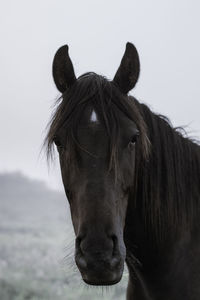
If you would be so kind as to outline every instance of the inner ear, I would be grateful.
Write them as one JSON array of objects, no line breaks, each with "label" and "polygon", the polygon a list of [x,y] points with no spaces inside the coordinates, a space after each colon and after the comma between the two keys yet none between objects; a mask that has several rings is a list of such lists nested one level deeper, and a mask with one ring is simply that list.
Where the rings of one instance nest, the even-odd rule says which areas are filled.
[{"label": "inner ear", "polygon": [[58,50],[55,55],[52,68],[54,81],[58,90],[63,94],[66,90],[68,88],[75,82],[76,78],[74,71],[73,65],[68,53],[68,45],[65,45],[58,49]]},{"label": "inner ear", "polygon": [[134,45],[128,42],[126,45],[126,49],[120,65],[113,80],[113,81],[120,89],[123,93],[128,93],[135,85],[137,83],[140,71],[140,67],[139,56],[137,51]]}]

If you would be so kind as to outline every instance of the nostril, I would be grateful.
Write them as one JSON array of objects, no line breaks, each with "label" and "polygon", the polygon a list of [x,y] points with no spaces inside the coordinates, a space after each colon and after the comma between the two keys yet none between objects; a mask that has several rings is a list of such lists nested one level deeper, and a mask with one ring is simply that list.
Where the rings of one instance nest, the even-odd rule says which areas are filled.
[{"label": "nostril", "polygon": [[75,243],[76,249],[82,252],[81,245],[81,244],[83,241],[85,237],[85,235],[81,234],[83,235],[78,235],[76,238],[76,242]]},{"label": "nostril", "polygon": [[113,244],[113,251],[112,255],[115,256],[117,253],[118,255],[118,240],[117,236],[113,234],[111,237]]},{"label": "nostril", "polygon": [[81,243],[83,238],[79,236],[79,237],[76,238],[76,243],[75,241],[76,247],[76,255],[75,257],[76,263],[78,267],[78,268],[82,269],[86,269],[87,267],[87,263],[84,257],[83,253],[81,249]]},{"label": "nostril", "polygon": [[79,258],[83,256],[83,253],[81,248],[82,238],[78,237],[77,236],[75,243],[75,253],[77,258]]},{"label": "nostril", "polygon": [[113,256],[110,262],[110,267],[114,269],[121,267],[122,261],[121,257],[119,256]]},{"label": "nostril", "polygon": [[80,256],[76,259],[77,266],[81,269],[86,269],[87,267],[87,263],[84,257]]}]

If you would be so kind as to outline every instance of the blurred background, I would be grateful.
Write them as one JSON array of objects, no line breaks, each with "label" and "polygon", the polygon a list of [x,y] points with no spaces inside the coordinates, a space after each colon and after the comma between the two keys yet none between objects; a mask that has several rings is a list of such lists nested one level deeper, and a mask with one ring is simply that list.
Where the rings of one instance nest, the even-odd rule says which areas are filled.
[{"label": "blurred background", "polygon": [[65,299],[69,300],[80,299],[124,299],[127,280],[126,270],[121,283],[109,289],[89,288],[84,285],[73,261],[74,236],[68,206],[64,195],[57,158],[48,170],[44,151],[41,151],[47,124],[50,118],[53,104],[59,96],[52,79],[51,68],[53,57],[58,48],[67,43],[77,76],[88,71],[93,71],[112,79],[118,67],[128,41],[134,43],[140,55],[141,67],[140,79],[136,87],[131,93],[140,101],[149,105],[153,110],[169,117],[174,126],[185,126],[189,136],[200,138],[200,86],[199,82],[200,58],[200,20],[199,16],[200,4],[198,0],[167,0],[135,1],[103,0],[65,1],[46,0],[40,1],[8,0],[1,3],[0,16],[0,33],[1,37],[0,60],[0,134],[1,138],[0,155],[0,299]]}]

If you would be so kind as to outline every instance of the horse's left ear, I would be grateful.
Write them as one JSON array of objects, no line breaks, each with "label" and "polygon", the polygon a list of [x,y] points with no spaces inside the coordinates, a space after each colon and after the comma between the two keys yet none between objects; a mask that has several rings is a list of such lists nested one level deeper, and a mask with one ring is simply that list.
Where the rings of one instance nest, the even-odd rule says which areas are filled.
[{"label": "horse's left ear", "polygon": [[65,46],[60,47],[56,53],[53,62],[53,64],[52,68],[54,81],[58,90],[63,94],[66,90],[68,88],[76,81],[76,77],[74,72],[73,65],[68,53],[68,45],[63,45]]},{"label": "horse's left ear", "polygon": [[126,45],[126,49],[120,65],[115,76],[113,80],[117,85],[123,93],[128,93],[135,85],[137,81],[139,76],[140,68],[139,56],[137,51],[134,45],[128,42]]}]

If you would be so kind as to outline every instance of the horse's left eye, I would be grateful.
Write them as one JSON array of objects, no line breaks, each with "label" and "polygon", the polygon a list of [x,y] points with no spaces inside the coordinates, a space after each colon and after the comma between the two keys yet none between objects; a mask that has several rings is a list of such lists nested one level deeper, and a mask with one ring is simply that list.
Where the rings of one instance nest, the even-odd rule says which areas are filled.
[{"label": "horse's left eye", "polygon": [[128,145],[129,149],[132,150],[134,148],[135,144],[136,143],[139,136],[139,132],[136,132],[132,138],[131,139]]},{"label": "horse's left eye", "polygon": [[130,142],[132,143],[136,143],[139,136],[139,131],[137,131],[132,138]]}]

